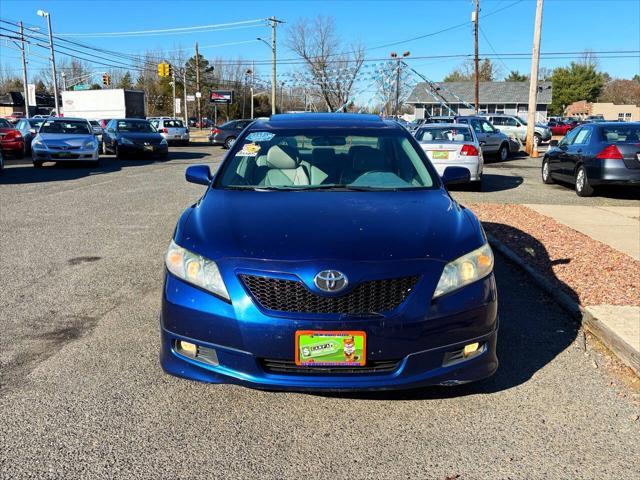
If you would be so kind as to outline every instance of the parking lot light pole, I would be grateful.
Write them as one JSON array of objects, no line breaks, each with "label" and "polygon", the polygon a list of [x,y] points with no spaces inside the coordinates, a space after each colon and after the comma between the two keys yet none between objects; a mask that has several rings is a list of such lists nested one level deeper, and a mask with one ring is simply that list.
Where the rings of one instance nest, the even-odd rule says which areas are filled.
[{"label": "parking lot light pole", "polygon": [[55,57],[53,40],[51,24],[51,18],[49,13],[43,10],[39,10],[36,12],[38,16],[47,18],[49,39],[50,49],[50,60],[51,64],[54,96],[56,116],[60,116],[60,109],[58,95],[57,76],[56,72]]}]

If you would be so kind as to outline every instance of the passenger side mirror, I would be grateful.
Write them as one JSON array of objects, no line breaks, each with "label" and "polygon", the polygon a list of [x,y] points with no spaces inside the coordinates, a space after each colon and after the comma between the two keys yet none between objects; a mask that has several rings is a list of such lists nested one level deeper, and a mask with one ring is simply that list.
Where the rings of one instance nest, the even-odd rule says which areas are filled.
[{"label": "passenger side mirror", "polygon": [[557,147],[559,145],[559,141],[555,139],[554,139],[552,140],[551,140],[549,144],[551,148],[552,147]]},{"label": "passenger side mirror", "polygon": [[442,179],[445,186],[470,182],[470,172],[467,168],[454,166],[449,166],[451,167],[446,167],[445,171],[443,172]]},{"label": "passenger side mirror", "polygon": [[185,177],[188,182],[203,185],[209,185],[211,181],[211,173],[209,167],[205,165],[192,165],[187,168],[185,173]]}]

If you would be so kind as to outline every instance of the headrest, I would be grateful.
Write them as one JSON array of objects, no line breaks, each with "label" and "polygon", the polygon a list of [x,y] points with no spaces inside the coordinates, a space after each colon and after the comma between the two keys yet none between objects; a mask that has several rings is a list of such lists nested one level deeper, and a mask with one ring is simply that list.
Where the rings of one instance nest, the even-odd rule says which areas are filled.
[{"label": "headrest", "polygon": [[[270,148],[267,154],[267,164],[270,168],[281,169],[295,169],[299,166],[299,161],[294,151],[283,146],[274,145]],[[287,149],[290,153],[284,150]]]},{"label": "headrest", "polygon": [[335,150],[332,148],[314,148],[312,151],[312,157],[314,164],[324,164],[331,163],[335,161]]},{"label": "headrest", "polygon": [[618,133],[616,132],[608,132],[606,133],[607,141],[613,142],[616,142],[619,138]]},{"label": "headrest", "polygon": [[386,163],[384,155],[379,149],[366,146],[357,146],[352,147],[353,153],[353,168],[357,171],[363,171],[384,170],[386,167]]},{"label": "headrest", "polygon": [[453,140],[457,142],[463,142],[464,140],[464,135],[462,134],[457,134],[453,136]]},{"label": "headrest", "polygon": [[423,135],[422,140],[425,141],[431,141],[433,140],[433,136],[431,132],[425,132]]}]

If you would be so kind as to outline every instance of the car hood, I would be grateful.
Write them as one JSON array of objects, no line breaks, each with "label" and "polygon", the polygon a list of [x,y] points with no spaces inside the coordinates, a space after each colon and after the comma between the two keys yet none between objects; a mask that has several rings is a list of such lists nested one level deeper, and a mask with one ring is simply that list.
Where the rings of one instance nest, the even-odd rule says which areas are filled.
[{"label": "car hood", "polygon": [[286,261],[298,261],[320,259],[339,259],[351,261],[388,261],[414,259],[433,259],[447,262],[484,244],[484,236],[475,217],[451,199],[443,189],[402,192],[312,192],[236,191],[211,189],[199,203],[185,216],[176,233],[176,243],[213,260],[231,257]]},{"label": "car hood", "polygon": [[118,135],[121,138],[126,138],[137,143],[138,142],[150,142],[148,143],[156,144],[163,140],[163,137],[158,133],[141,133],[123,132],[119,132]]},{"label": "car hood", "polygon": [[84,134],[80,135],[70,134],[62,134],[42,133],[37,136],[37,138],[48,146],[82,147],[88,140],[93,140],[94,138],[92,134]]}]

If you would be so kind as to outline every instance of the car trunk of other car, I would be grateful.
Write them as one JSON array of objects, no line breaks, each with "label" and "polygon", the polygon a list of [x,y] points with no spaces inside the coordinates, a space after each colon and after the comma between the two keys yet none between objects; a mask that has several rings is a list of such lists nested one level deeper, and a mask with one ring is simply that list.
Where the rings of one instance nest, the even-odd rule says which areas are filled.
[{"label": "car trunk of other car", "polygon": [[460,158],[460,152],[464,144],[462,143],[422,143],[420,144],[430,161],[447,160],[454,160]]}]

